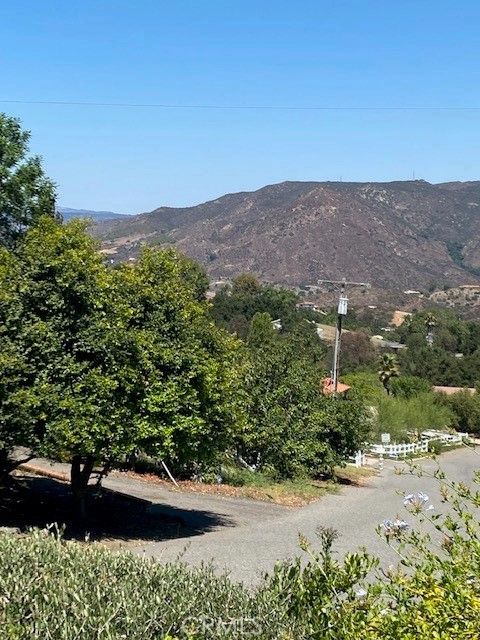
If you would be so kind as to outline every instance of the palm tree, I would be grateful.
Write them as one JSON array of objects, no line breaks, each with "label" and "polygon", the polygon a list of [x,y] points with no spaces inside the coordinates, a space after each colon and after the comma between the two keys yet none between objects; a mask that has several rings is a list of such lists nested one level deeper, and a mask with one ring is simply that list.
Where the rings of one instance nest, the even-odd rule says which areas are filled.
[{"label": "palm tree", "polygon": [[386,353],[382,355],[380,365],[380,369],[378,372],[379,377],[388,395],[390,393],[389,388],[389,383],[392,377],[398,377],[400,373],[399,368],[397,357],[394,353]]},{"label": "palm tree", "polygon": [[427,334],[426,338],[427,342],[430,346],[433,344],[434,335],[433,334],[433,330],[436,325],[436,318],[434,314],[430,312],[426,315],[425,320],[425,325],[427,329]]}]

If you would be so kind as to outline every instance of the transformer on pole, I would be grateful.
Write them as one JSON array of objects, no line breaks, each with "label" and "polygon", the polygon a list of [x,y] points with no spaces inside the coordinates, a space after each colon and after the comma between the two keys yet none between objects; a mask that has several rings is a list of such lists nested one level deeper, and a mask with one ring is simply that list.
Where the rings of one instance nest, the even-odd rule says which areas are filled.
[{"label": "transformer on pole", "polygon": [[347,281],[344,277],[341,281],[325,280],[318,280],[319,284],[340,285],[340,293],[337,310],[337,317],[335,337],[332,372],[333,394],[337,394],[340,366],[340,357],[341,339],[343,318],[347,315],[348,303],[348,299],[346,295],[346,286],[360,286],[368,288],[370,287],[370,283]]}]

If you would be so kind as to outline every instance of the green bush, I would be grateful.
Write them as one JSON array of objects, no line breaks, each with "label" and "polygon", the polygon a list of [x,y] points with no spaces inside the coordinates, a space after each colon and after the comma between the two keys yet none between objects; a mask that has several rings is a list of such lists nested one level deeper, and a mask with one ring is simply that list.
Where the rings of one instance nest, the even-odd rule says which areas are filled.
[{"label": "green bush", "polygon": [[420,394],[408,399],[400,397],[384,396],[378,401],[377,434],[388,431],[397,442],[404,441],[413,432],[418,433],[424,430],[433,429],[443,429],[451,427],[454,423],[454,415],[448,407],[440,405],[437,401],[435,394],[430,392]]},{"label": "green bush", "polygon": [[423,393],[428,393],[431,389],[430,383],[426,380],[416,376],[402,375],[398,377],[390,379],[389,387],[391,394],[396,397],[411,398]]},{"label": "green bush", "polygon": [[438,455],[443,451],[444,447],[441,441],[437,440],[432,440],[428,442],[428,451],[433,454]]},{"label": "green bush", "polygon": [[277,632],[289,628],[280,621],[278,608],[265,597],[252,593],[225,577],[217,577],[209,565],[194,570],[181,563],[164,565],[125,553],[112,553],[96,544],[83,545],[67,542],[41,532],[35,532],[19,539],[10,535],[0,535],[0,625],[2,640],[121,640],[152,640],[171,636],[185,638],[241,638],[244,631],[255,630],[260,623],[263,638],[278,638]]}]

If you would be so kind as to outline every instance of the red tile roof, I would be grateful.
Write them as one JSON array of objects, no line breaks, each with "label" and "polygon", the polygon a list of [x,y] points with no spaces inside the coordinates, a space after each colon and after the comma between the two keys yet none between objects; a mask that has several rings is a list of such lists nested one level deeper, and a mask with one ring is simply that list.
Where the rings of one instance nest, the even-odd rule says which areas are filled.
[{"label": "red tile roof", "polygon": [[[324,395],[329,395],[334,393],[334,386],[333,379],[329,377],[322,379],[322,391]],[[338,381],[337,386],[337,393],[344,393],[348,391],[351,387]]]}]

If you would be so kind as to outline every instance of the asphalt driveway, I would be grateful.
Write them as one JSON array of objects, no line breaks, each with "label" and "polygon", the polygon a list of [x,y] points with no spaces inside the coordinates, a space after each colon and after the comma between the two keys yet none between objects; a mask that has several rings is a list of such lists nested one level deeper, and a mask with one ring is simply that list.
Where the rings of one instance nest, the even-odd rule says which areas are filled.
[{"label": "asphalt driveway", "polygon": [[[425,476],[397,475],[395,468],[405,468],[404,464],[387,461],[382,472],[365,487],[343,487],[338,495],[331,494],[305,507],[293,509],[246,500],[236,500],[200,495],[175,493],[175,506],[185,509],[187,513],[191,510],[194,523],[196,509],[222,514],[229,522],[228,526],[220,525],[205,533],[188,539],[182,538],[146,544],[136,548],[136,552],[157,558],[161,561],[169,561],[181,556],[184,561],[194,564],[211,561],[221,570],[227,570],[233,579],[250,583],[256,582],[264,572],[271,570],[276,560],[299,555],[298,537],[301,533],[314,541],[318,526],[335,528],[339,535],[336,547],[340,555],[363,546],[386,562],[395,561],[384,541],[375,534],[375,527],[385,519],[394,517],[398,514],[408,519],[403,503],[403,494],[419,491],[427,493],[437,510],[441,510],[438,481]],[[459,449],[442,455],[439,464],[451,479],[470,482],[474,471],[480,468],[480,455],[478,450]],[[433,472],[438,466],[437,462],[427,459],[417,462],[426,470]],[[152,509],[165,507],[152,505]]]}]

